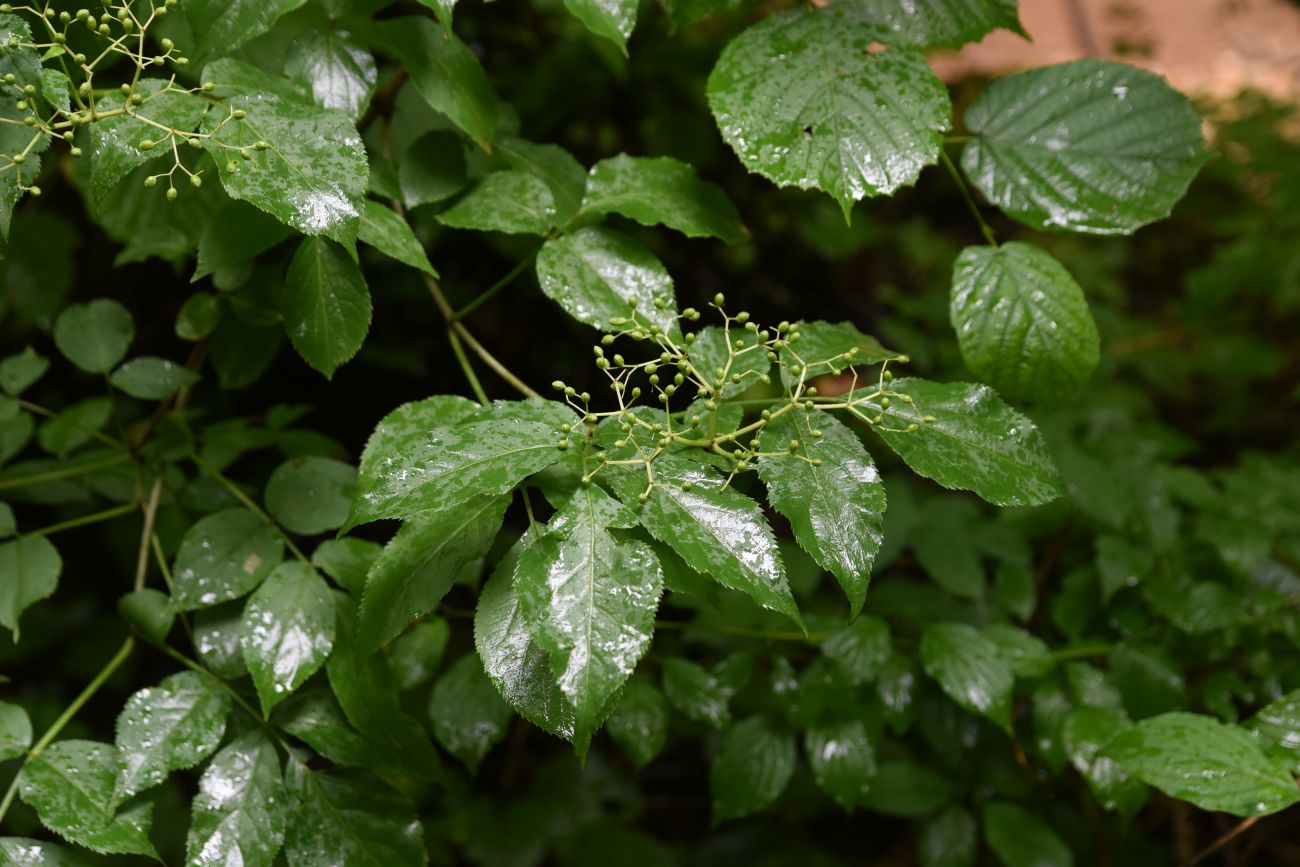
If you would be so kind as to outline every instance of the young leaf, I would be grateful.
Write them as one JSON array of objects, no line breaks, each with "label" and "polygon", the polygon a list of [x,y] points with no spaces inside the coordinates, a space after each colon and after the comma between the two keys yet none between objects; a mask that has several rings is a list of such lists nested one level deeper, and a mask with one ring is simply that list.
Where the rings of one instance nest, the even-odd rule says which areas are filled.
[{"label": "young leaf", "polygon": [[966,364],[975,374],[1009,398],[1043,402],[1057,400],[1075,391],[1092,373],[1100,360],[1100,338],[1081,288],[1059,262],[1039,247],[1012,241],[999,247],[978,246],[965,249],[954,264],[950,314]]},{"label": "young leaf", "polygon": [[1028,811],[1008,803],[995,802],[984,805],[982,814],[985,838],[990,847],[1006,867],[1073,867],[1074,861],[1071,851],[1062,839],[1046,824]]},{"label": "young leaf", "polygon": [[174,583],[173,596],[178,610],[187,611],[203,608],[240,597],[253,590],[282,559],[283,544],[272,527],[252,512],[240,508],[222,511],[198,520],[185,534],[173,566]]},{"label": "young leaf", "polygon": [[352,466],[333,459],[317,456],[305,456],[284,462],[272,472],[266,484],[265,499],[267,511],[288,531],[303,535],[314,535],[338,528],[346,520],[355,493],[357,472]]},{"label": "young leaf", "polygon": [[631,680],[624,688],[606,727],[610,736],[639,769],[653,761],[662,751],[666,743],[668,730],[668,711],[663,694],[647,681]]},{"label": "young leaf", "polygon": [[1080,60],[1018,73],[995,82],[972,103],[964,118],[974,138],[962,153],[962,166],[974,185],[992,202],[1010,216],[1036,229],[1129,235],[1139,227],[1167,216],[1206,159],[1200,121],[1186,97],[1171,88],[1161,76],[1125,64],[1100,60]]},{"label": "young leaf", "polygon": [[477,58],[471,50],[453,34],[422,17],[403,17],[383,21],[376,25],[376,31],[389,50],[396,55],[407,69],[418,92],[433,109],[445,115],[485,150],[489,150],[497,131],[498,109],[495,94]]},{"label": "young leaf", "polygon": [[134,337],[134,327],[130,313],[119,302],[109,299],[98,299],[85,304],[77,304],[66,307],[55,322],[54,339],[59,351],[79,368],[88,373],[97,374],[107,373],[121,361]]},{"label": "young leaf", "polygon": [[651,548],[635,540],[620,543],[608,532],[609,526],[633,526],[635,518],[596,486],[583,486],[552,520],[544,536],[522,553],[515,574],[515,586],[533,639],[548,653],[559,688],[575,709],[575,739],[587,741],[603,721],[610,704],[649,646],[654,630],[654,618],[663,588],[663,573]]},{"label": "young leaf", "polygon": [[250,598],[242,617],[241,642],[245,661],[252,678],[265,714],[300,686],[323,665],[333,646],[336,617],[329,587],[308,565],[294,561],[279,565]]},{"label": "young leaf", "polygon": [[713,804],[713,825],[749,814],[769,806],[783,791],[794,771],[796,760],[796,748],[793,736],[778,729],[764,717],[752,717],[737,724],[724,736],[721,748],[710,769],[710,786]]},{"label": "young leaf", "polygon": [[0,762],[21,756],[26,752],[32,741],[32,731],[31,722],[25,709],[18,705],[0,701]]},{"label": "young leaf", "polygon": [[541,179],[525,171],[508,170],[491,172],[450,207],[437,216],[440,223],[454,228],[545,236],[556,221],[556,207],[551,190]]},{"label": "young leaf", "polygon": [[306,238],[301,243],[286,273],[284,307],[285,329],[298,352],[308,364],[328,378],[358,351],[369,329],[371,318],[370,292],[360,268],[341,248],[322,238]]},{"label": "young leaf", "polygon": [[418,515],[407,521],[383,550],[368,572],[359,612],[358,639],[364,650],[377,649],[392,640],[412,621],[433,611],[456,582],[475,579],[481,574],[483,563],[498,533],[511,498],[507,496],[482,496],[447,511]]},{"label": "young leaf", "polygon": [[358,239],[400,262],[434,277],[438,276],[430,262],[424,249],[406,221],[390,208],[373,200],[366,200],[358,233]]},{"label": "young leaf", "polygon": [[559,444],[568,441],[560,426],[577,420],[570,409],[554,402],[536,402],[503,404],[501,408],[434,431],[412,447],[387,456],[385,463],[367,472],[364,467],[359,480],[359,494],[345,528],[384,518],[404,518],[423,513],[448,510],[480,495],[500,495],[513,489],[520,481],[560,460],[566,454]]},{"label": "young leaf", "polygon": [[35,809],[42,823],[64,839],[99,853],[136,854],[157,857],[149,838],[152,804],[141,799],[115,812],[114,786],[120,759],[118,751],[113,745],[81,740],[67,740],[54,743],[24,766],[18,778],[19,792],[24,802]]},{"label": "young leaf", "polygon": [[490,749],[504,738],[511,717],[510,710],[485,674],[483,665],[475,654],[468,654],[456,662],[436,683],[430,699],[429,710],[435,736],[440,744],[462,762],[473,773]]},{"label": "young leaf", "polygon": [[919,47],[942,46],[955,48],[970,42],[977,42],[995,29],[1004,28],[1020,35],[1026,35],[1019,22],[1016,0],[869,0],[862,0],[857,5],[865,19],[886,29],[888,44],[911,45]]},{"label": "young leaf", "polygon": [[623,54],[627,54],[626,43],[635,26],[638,6],[637,0],[565,0],[565,7],[593,33],[614,42]]},{"label": "young leaf", "polygon": [[1146,719],[1117,735],[1101,752],[1129,774],[1177,799],[1189,801],[1202,809],[1251,816],[1271,814],[1300,801],[1300,787],[1283,764],[1269,759],[1256,739],[1242,729],[1202,715],[1174,712]]},{"label": "young leaf", "polygon": [[808,761],[818,786],[845,809],[850,810],[861,805],[870,788],[869,781],[876,772],[875,754],[865,725],[860,719],[841,722],[816,725],[805,732],[804,738]]},{"label": "young leaf", "polygon": [[167,677],[156,687],[141,690],[132,695],[118,717],[116,743],[121,757],[113,795],[115,804],[161,783],[171,771],[193,767],[213,753],[221,742],[230,708],[230,698],[209,678],[187,671]]},{"label": "young leaf", "polygon": [[31,605],[54,594],[62,568],[62,561],[56,548],[43,536],[25,536],[0,543],[0,625],[13,631],[15,643],[19,636],[19,616]]},{"label": "young leaf", "polygon": [[1012,672],[1001,656],[997,644],[969,625],[956,623],[936,623],[924,627],[921,645],[921,658],[926,671],[958,705],[971,712],[985,716],[1004,730],[1010,727],[1011,696],[1014,680]]},{"label": "young leaf", "polygon": [[[537,277],[543,292],[574,318],[603,331],[618,332],[632,326],[613,326],[610,321],[616,318],[633,319],[659,330],[669,328],[677,312],[672,280],[667,271],[655,256],[627,235],[600,227],[588,227],[549,241],[539,251],[536,263]],[[632,297],[638,302],[634,311],[628,304]],[[661,310],[656,305],[657,300],[667,302]]]},{"label": "young leaf", "polygon": [[730,245],[745,240],[747,233],[734,206],[719,187],[699,179],[691,166],[671,158],[635,157],[623,154],[600,162],[590,170],[582,211],[591,214],[617,213],[644,225],[662,224],[690,237],[717,237]]},{"label": "young leaf", "polygon": [[[356,239],[368,174],[365,148],[350,119],[342,113],[284,99],[268,93],[254,93],[230,98],[222,107],[210,111],[203,124],[204,146],[216,162],[223,187],[231,197],[249,202],[297,231],[310,236],[324,235],[346,245]],[[243,119],[231,119],[231,112],[245,112]]]},{"label": "young leaf", "polygon": [[290,865],[338,864],[342,867],[421,867],[427,862],[420,824],[408,799],[401,793],[365,770],[342,770],[316,771],[297,761],[290,761],[285,780],[291,802],[290,809],[295,820],[287,824],[284,847],[286,859]]},{"label": "young leaf", "polygon": [[199,380],[198,374],[169,360],[157,357],[145,356],[128,361],[112,373],[111,380],[113,386],[131,396],[142,400],[157,401],[165,399],[187,385],[191,385]]},{"label": "young leaf", "polygon": [[[1040,432],[1029,419],[1006,405],[990,388],[964,383],[935,383],[919,379],[896,379],[890,389],[913,398],[912,404],[893,403],[888,409],[872,402],[868,411],[873,417],[883,417],[885,423],[873,426],[880,438],[916,472],[946,487],[969,490],[995,505],[1038,505],[1053,500],[1063,493],[1062,483]],[[905,430],[911,423],[919,425],[916,431]],[[934,418],[934,422],[923,422],[924,417]]]},{"label": "young leaf", "polygon": [[[163,128],[169,128],[181,134],[193,132],[210,108],[206,100],[163,79],[142,79],[135,85],[134,92],[145,100],[128,114],[113,116],[88,125],[91,189],[94,202],[102,202],[118,183],[138,166],[170,149],[171,145]],[[120,94],[111,94],[96,100],[96,111],[109,112],[122,109],[125,97]],[[155,150],[154,145],[160,142],[165,146]]]},{"label": "young leaf", "polygon": [[285,74],[309,87],[316,103],[325,108],[341,111],[356,119],[364,113],[376,86],[378,75],[374,58],[361,41],[346,31],[327,29],[307,33],[292,44],[285,60]]},{"label": "young leaf", "polygon": [[208,58],[230,53],[248,41],[269,31],[280,17],[304,4],[305,0],[188,0],[182,7],[192,33],[202,35],[190,53],[191,59],[200,63]]},{"label": "young leaf", "polygon": [[191,825],[186,843],[187,863],[199,867],[236,864],[246,867],[271,867],[284,839],[288,813],[287,798],[282,778],[280,761],[274,745],[260,731],[250,731],[231,742],[216,754],[199,780],[199,790],[193,801]]},{"label": "young leaf", "polygon": [[869,615],[860,617],[853,623],[829,635],[822,643],[822,651],[825,656],[835,661],[853,684],[858,685],[874,679],[880,672],[891,655],[891,639],[889,627],[884,620]]},{"label": "young leaf", "polygon": [[[724,480],[705,467],[664,452],[654,462],[655,483],[647,489],[645,473],[615,467],[600,477],[610,481],[619,497],[635,512],[646,529],[696,568],[707,573],[724,586],[743,592],[763,607],[788,616],[802,627],[802,620],[792,596],[775,540],[758,504],[732,487],[723,487]],[[643,504],[639,499],[642,493],[649,494]]]},{"label": "young leaf", "polygon": [[856,6],[835,6],[828,9],[799,10],[772,16],[749,28],[726,46],[710,76],[707,88],[709,104],[723,137],[749,169],[781,185],[824,190],[838,201],[847,219],[854,202],[868,196],[887,195],[914,183],[922,168],[937,161],[944,131],[950,127],[951,107],[946,89],[917,49],[898,47],[872,52],[872,44],[891,41],[888,30],[872,24]]},{"label": "young leaf", "polygon": [[855,433],[829,414],[795,409],[773,419],[764,430],[764,440],[772,450],[798,446],[789,456],[765,457],[758,461],[758,474],[766,486],[771,505],[789,520],[796,539],[821,567],[835,575],[850,602],[850,617],[857,617],[865,601],[873,563],[883,538],[882,522],[886,503],[885,490],[872,460]]}]

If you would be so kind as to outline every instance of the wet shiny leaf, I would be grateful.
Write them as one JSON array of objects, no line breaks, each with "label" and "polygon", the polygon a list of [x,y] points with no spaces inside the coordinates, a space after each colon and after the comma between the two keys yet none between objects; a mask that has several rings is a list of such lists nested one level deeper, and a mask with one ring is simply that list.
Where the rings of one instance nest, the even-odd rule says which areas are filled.
[{"label": "wet shiny leaf", "polygon": [[822,643],[822,653],[837,663],[852,684],[858,685],[873,680],[880,672],[891,655],[891,636],[887,622],[877,617],[868,615],[858,617],[853,623],[830,634]]},{"label": "wet shiny leaf", "polygon": [[926,626],[922,635],[921,656],[925,670],[957,704],[969,711],[986,717],[1003,729],[1010,729],[1011,696],[1014,679],[1011,669],[1001,655],[998,645],[970,625],[955,623],[939,623]]},{"label": "wet shiny leaf", "polygon": [[186,844],[188,867],[228,867],[234,863],[244,867],[271,867],[284,839],[289,805],[282,778],[280,760],[273,743],[258,731],[252,731],[233,741],[217,753],[199,780],[199,790],[193,801],[191,825]]},{"label": "wet shiny leaf", "polygon": [[401,263],[420,270],[434,277],[438,276],[422,246],[407,222],[390,208],[373,200],[366,200],[358,235],[360,241],[373,247]]},{"label": "wet shiny leaf", "polygon": [[861,805],[870,787],[870,780],[876,771],[875,754],[865,724],[860,719],[812,726],[803,735],[809,764],[817,784],[843,808],[849,810]]},{"label": "wet shiny leaf", "polygon": [[173,598],[179,611],[188,611],[207,607],[245,595],[255,589],[280,561],[283,553],[283,543],[272,528],[257,515],[244,508],[226,510],[204,517],[190,527],[183,538],[173,566]]},{"label": "wet shiny leaf", "polygon": [[285,837],[284,854],[290,867],[314,867],[325,864],[349,867],[424,867],[426,856],[421,827],[406,796],[364,770],[315,771],[300,763],[291,760],[285,774],[293,819],[288,824]]},{"label": "wet shiny leaf", "polygon": [[1147,787],[1119,767],[1114,760],[1103,752],[1115,737],[1133,725],[1126,714],[1119,709],[1083,706],[1075,709],[1066,720],[1062,730],[1062,737],[1066,751],[1073,765],[1086,780],[1098,802],[1107,810],[1117,810],[1125,816],[1132,816],[1147,802]]},{"label": "wet shiny leaf", "polygon": [[429,710],[435,736],[439,744],[463,763],[472,773],[493,746],[504,738],[511,718],[510,710],[484,672],[483,664],[475,654],[469,654],[457,661],[436,683],[430,699]]},{"label": "wet shiny leaf", "polygon": [[266,483],[265,500],[267,511],[288,531],[303,535],[313,535],[339,528],[346,519],[355,493],[357,472],[352,466],[333,459],[317,456],[307,456],[286,461],[274,470]]},{"label": "wet shiny leaf", "polygon": [[145,356],[130,360],[113,372],[110,380],[114,386],[129,395],[142,400],[157,401],[165,399],[181,389],[198,381],[199,375],[177,363],[163,358]]},{"label": "wet shiny leaf", "polygon": [[918,832],[917,853],[921,867],[972,867],[979,849],[977,822],[970,813],[958,806],[952,806],[926,820]]},{"label": "wet shiny leaf", "polygon": [[1002,28],[1023,35],[1017,12],[1017,0],[901,0],[857,0],[855,5],[865,19],[886,29],[888,37],[881,40],[887,43],[922,47],[937,46],[958,47],[966,43],[979,41],[994,29]]},{"label": "wet shiny leaf", "polygon": [[668,710],[663,694],[647,681],[632,680],[625,687],[606,724],[606,728],[610,736],[639,769],[653,761],[662,751],[667,741],[668,727]]},{"label": "wet shiny leaf", "polygon": [[[670,326],[677,312],[672,278],[656,257],[633,239],[621,233],[601,227],[589,227],[547,242],[538,254],[536,265],[538,280],[543,292],[575,319],[607,332],[625,331],[630,325],[613,326],[610,321],[615,318],[632,319],[661,331]],[[668,302],[662,310],[656,307],[656,300]],[[631,297],[637,300],[635,311],[628,303]]]},{"label": "wet shiny leaf", "polygon": [[374,58],[362,42],[347,31],[328,29],[307,33],[292,44],[285,61],[285,74],[309,87],[316,103],[322,107],[341,111],[358,119],[364,112],[374,91],[378,76]]},{"label": "wet shiny leaf", "polygon": [[229,697],[211,678],[187,671],[167,677],[158,686],[138,691],[130,697],[118,717],[116,740],[120,758],[113,802],[119,803],[135,794],[160,784],[170,772],[193,767],[215,751],[224,733],[231,702]]},{"label": "wet shiny leaf", "polygon": [[747,236],[737,211],[720,187],[700,180],[690,165],[668,157],[635,157],[623,154],[598,162],[590,171],[582,207],[583,213],[598,214],[616,213],[645,225],[664,225],[690,237],[716,237],[729,244],[739,243]]},{"label": "wet shiny leaf", "polygon": [[784,790],[794,772],[796,761],[796,748],[793,736],[762,717],[752,717],[734,725],[724,736],[721,748],[710,767],[710,788],[712,796],[714,824],[750,814],[769,806]]},{"label": "wet shiny leaf", "polygon": [[371,318],[370,292],[361,270],[342,248],[322,238],[306,238],[299,246],[286,275],[283,308],[286,330],[292,343],[306,362],[328,378],[358,351],[369,329]]},{"label": "wet shiny leaf", "polygon": [[249,599],[242,618],[241,637],[244,659],[252,678],[265,714],[300,686],[323,665],[333,646],[336,616],[329,588],[311,567],[296,561],[279,565]]},{"label": "wet shiny leaf", "polygon": [[305,0],[187,0],[182,9],[193,33],[202,35],[191,55],[192,59],[200,62],[209,57],[229,53],[254,38],[269,31],[280,17],[304,4]]},{"label": "wet shiny leaf", "polygon": [[0,761],[4,761],[24,755],[32,741],[32,729],[30,719],[25,709],[18,705],[7,702],[0,702]]},{"label": "wet shiny leaf", "polygon": [[632,32],[636,23],[638,4],[637,0],[564,0],[566,8],[592,32],[613,42],[626,55],[626,43]]},{"label": "wet shiny leaf", "polygon": [[[141,79],[133,90],[145,100],[128,115],[119,115],[88,125],[91,189],[95,202],[103,201],[117,184],[138,166],[170,150],[170,143],[165,132],[158,126],[171,129],[182,135],[195,129],[209,109],[209,103],[200,96],[189,92],[162,79]],[[96,102],[96,110],[107,112],[122,109],[124,100],[122,94],[110,94]],[[163,195],[162,188],[156,188],[154,194]],[[165,147],[153,147],[160,141]]]},{"label": "wet shiny leaf", "polygon": [[62,568],[62,560],[56,548],[43,536],[25,536],[0,543],[0,624],[13,631],[16,640],[19,634],[19,617],[29,606],[54,594]]}]

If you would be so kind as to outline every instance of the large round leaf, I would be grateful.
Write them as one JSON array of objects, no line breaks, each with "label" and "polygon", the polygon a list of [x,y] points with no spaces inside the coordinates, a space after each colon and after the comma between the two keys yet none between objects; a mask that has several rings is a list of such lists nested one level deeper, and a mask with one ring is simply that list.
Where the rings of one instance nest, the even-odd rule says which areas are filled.
[{"label": "large round leaf", "polygon": [[1007,214],[1033,228],[1105,234],[1125,234],[1168,215],[1187,188],[1205,158],[1200,121],[1187,100],[1158,75],[1113,61],[1083,60],[1032,70],[994,82],[970,107],[964,119],[974,138],[962,154],[962,165],[976,187]]},{"label": "large round leaf", "polygon": [[922,168],[936,161],[943,133],[949,126],[951,109],[946,90],[917,50],[895,47],[876,51],[877,43],[889,41],[888,30],[870,24],[857,10],[833,9],[792,12],[768,18],[741,34],[727,46],[708,80],[708,100],[723,135],[748,168],[783,186],[820,189],[832,195],[847,213],[854,202],[868,196],[893,193],[897,188],[914,183]]}]

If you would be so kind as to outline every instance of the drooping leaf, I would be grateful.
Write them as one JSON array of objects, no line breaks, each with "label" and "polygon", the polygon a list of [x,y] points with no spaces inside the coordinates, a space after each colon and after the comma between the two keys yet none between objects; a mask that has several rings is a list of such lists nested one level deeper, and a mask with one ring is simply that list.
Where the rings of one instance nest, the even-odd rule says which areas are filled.
[{"label": "drooping leaf", "polygon": [[1006,730],[1010,725],[1011,696],[1014,680],[1011,670],[1000,654],[997,644],[969,625],[956,623],[936,623],[924,627],[921,646],[921,658],[926,671],[958,705],[969,711],[986,717]]},{"label": "drooping leaf", "polygon": [[354,356],[362,344],[369,329],[371,318],[370,292],[360,268],[341,248],[322,238],[303,239],[286,274],[284,306],[285,328],[298,353],[314,368],[330,379],[337,368]]},{"label": "drooping leaf", "polygon": [[[631,326],[613,326],[612,318],[634,319],[661,331],[669,327],[677,312],[672,280],[667,271],[655,256],[630,237],[604,227],[588,227],[546,242],[538,254],[536,265],[538,280],[543,292],[576,319],[604,331],[619,332]],[[633,309],[628,303],[634,297],[638,305]],[[656,300],[666,304],[661,310],[656,304]]]},{"label": "drooping leaf", "polygon": [[879,0],[858,0],[855,4],[865,19],[886,29],[889,35],[884,41],[894,44],[922,47],[938,46],[957,47],[970,42],[976,42],[995,29],[1002,28],[1025,36],[1019,21],[1016,0]]},{"label": "drooping leaf", "polygon": [[440,223],[454,228],[545,236],[556,221],[556,207],[551,190],[541,179],[527,172],[515,170],[496,171],[486,176],[450,207],[437,216]]},{"label": "drooping leaf", "polygon": [[712,796],[714,824],[753,813],[770,805],[782,793],[794,771],[796,760],[796,748],[793,736],[779,729],[765,717],[752,717],[737,724],[726,733],[720,750],[710,767],[710,788]]},{"label": "drooping leaf", "polygon": [[170,360],[149,356],[144,356],[130,360],[113,372],[111,379],[113,385],[130,396],[143,400],[156,401],[165,399],[187,385],[191,385],[199,380],[198,374]]},{"label": "drooping leaf", "polygon": [[880,438],[914,470],[946,487],[969,490],[995,505],[1039,505],[1063,494],[1062,482],[1041,434],[1030,419],[1010,408],[990,388],[964,383],[937,383],[910,378],[895,380],[889,388],[912,399],[912,404],[895,401],[886,409],[877,401],[868,401],[861,409],[874,419],[882,418],[884,423],[873,425]]},{"label": "drooping leaf", "polygon": [[607,531],[610,526],[630,527],[636,519],[595,485],[582,487],[549,523],[547,533],[523,552],[516,568],[515,583],[525,619],[535,642],[548,654],[559,688],[575,709],[575,739],[586,740],[597,730],[616,695],[649,647],[654,628],[654,618],[663,588],[663,573],[651,548],[635,540],[620,543]]},{"label": "drooping leaf", "polygon": [[346,520],[355,491],[357,471],[351,466],[335,459],[312,455],[288,460],[274,470],[266,483],[265,500],[267,510],[286,530],[303,535],[313,535],[338,528]]},{"label": "drooping leaf", "polygon": [[323,665],[333,646],[336,619],[333,601],[328,587],[312,568],[294,560],[282,564],[275,569],[249,599],[242,618],[241,637],[244,658],[265,714],[300,686]]},{"label": "drooping leaf", "polygon": [[[349,245],[356,237],[369,170],[364,146],[349,117],[339,112],[285,99],[264,92],[233,97],[207,115],[203,124],[204,146],[216,162],[221,181],[228,194],[264,210],[289,227],[310,236],[323,235]],[[233,119],[232,112],[245,112],[241,119]]]},{"label": "drooping leaf", "polygon": [[430,699],[429,710],[435,736],[440,744],[474,772],[483,758],[493,746],[504,738],[510,718],[510,710],[484,672],[483,664],[475,654],[468,654],[451,666],[435,685]]},{"label": "drooping leaf", "polygon": [[408,223],[390,208],[373,200],[366,200],[358,235],[359,240],[377,249],[401,263],[420,270],[436,278],[437,273],[431,264],[423,247],[415,236]]},{"label": "drooping leaf", "polygon": [[882,542],[886,492],[871,458],[853,431],[828,414],[795,408],[772,420],[764,430],[766,448],[776,450],[787,447],[794,449],[790,455],[759,459],[758,472],[774,508],[789,520],[796,539],[821,567],[835,575],[850,602],[850,616],[857,617],[865,601],[873,562]]},{"label": "drooping leaf", "polygon": [[[193,132],[209,109],[209,102],[163,79],[143,79],[135,85],[134,92],[145,100],[129,113],[106,118],[88,125],[91,190],[96,203],[105,199],[117,184],[139,165],[165,152],[170,156],[171,144],[161,127],[172,129],[181,134]],[[125,98],[120,94],[111,94],[96,102],[96,111],[109,112],[122,109]]]},{"label": "drooping leaf", "polygon": [[0,624],[13,632],[16,641],[19,635],[19,619],[23,611],[35,603],[52,595],[56,589],[62,568],[62,560],[53,544],[43,536],[24,536],[0,543]]},{"label": "drooping leaf", "polygon": [[326,29],[307,33],[294,42],[290,47],[285,63],[285,74],[301,82],[309,88],[316,103],[325,108],[341,111],[356,119],[364,113],[376,86],[378,75],[374,58],[361,41],[345,30]]},{"label": "drooping leaf", "polygon": [[1052,828],[1028,811],[1009,803],[995,802],[984,805],[982,814],[985,838],[991,848],[1006,867],[1073,867],[1074,861],[1071,850]]},{"label": "drooping leaf", "polygon": [[636,23],[638,4],[637,0],[565,0],[565,7],[593,33],[611,41],[626,55],[626,43],[632,32]]},{"label": "drooping leaf", "polygon": [[830,8],[794,11],[766,18],[727,44],[708,80],[708,101],[723,137],[747,167],[780,185],[824,190],[839,202],[846,217],[855,202],[867,196],[890,195],[900,187],[913,185],[922,168],[937,161],[943,133],[949,128],[951,108],[946,90],[918,50],[899,46],[872,52],[872,44],[890,41],[888,29],[872,24],[865,12],[852,5],[837,5]]},{"label": "drooping leaf", "polygon": [[288,821],[283,850],[290,867],[329,864],[339,867],[422,867],[427,862],[420,824],[410,803],[405,796],[367,771],[352,769],[317,771],[292,760],[286,770],[285,781],[291,802],[292,821]]},{"label": "drooping leaf", "polygon": [[134,327],[130,313],[119,302],[109,299],[98,299],[88,303],[70,305],[64,309],[55,322],[54,339],[61,353],[82,370],[94,374],[107,373],[123,359],[134,336]]},{"label": "drooping leaf", "polygon": [[144,799],[128,805],[119,811],[115,810],[114,788],[120,760],[118,750],[110,744],[79,740],[55,742],[24,766],[18,778],[19,792],[24,802],[36,810],[43,824],[68,841],[100,853],[137,854],[157,857],[149,838],[152,804]]},{"label": "drooping leaf", "polygon": [[993,203],[1010,216],[1036,229],[1125,235],[1170,213],[1205,159],[1201,123],[1187,99],[1154,73],[1112,61],[1080,60],[1027,71],[996,81],[971,104],[964,121],[975,137],[962,153],[962,166],[972,183]]},{"label": "drooping leaf", "polygon": [[735,207],[718,186],[700,180],[691,166],[669,157],[635,157],[623,154],[600,162],[590,170],[582,211],[593,214],[617,213],[644,225],[664,225],[690,237],[716,237],[729,244],[739,243],[747,236]]},{"label": "drooping leaf", "polygon": [[250,731],[228,744],[215,755],[199,780],[199,790],[193,801],[191,824],[186,844],[187,864],[191,867],[225,867],[234,863],[245,867],[271,867],[284,839],[288,815],[288,806],[279,757],[273,744],[260,731]]},{"label": "drooping leaf", "polygon": [[248,41],[269,31],[280,17],[302,5],[306,0],[187,0],[183,9],[192,32],[203,36],[190,51],[191,60],[202,63],[207,58],[230,53]]},{"label": "drooping leaf", "polygon": [[453,34],[422,17],[403,17],[383,21],[376,25],[376,32],[408,70],[419,93],[433,109],[445,115],[484,149],[489,150],[497,130],[498,116],[496,96],[475,54]]},{"label": "drooping leaf", "polygon": [[364,649],[376,649],[392,640],[413,620],[433,611],[456,582],[477,577],[501,526],[510,496],[483,496],[446,511],[418,515],[409,520],[384,548],[368,572],[359,613],[358,638]]},{"label": "drooping leaf", "polygon": [[1202,809],[1225,812],[1241,816],[1268,815],[1300,801],[1300,787],[1283,764],[1270,760],[1257,740],[1244,730],[1203,715],[1175,712],[1145,719],[1117,735],[1102,752],[1126,772],[1173,797],[1191,802]]},{"label": "drooping leaf", "polygon": [[167,677],[158,686],[140,690],[131,696],[118,717],[116,739],[120,761],[114,793],[114,803],[119,803],[136,794],[159,784],[173,771],[193,767],[216,750],[221,741],[230,707],[230,698],[209,678],[187,671]]},{"label": "drooping leaf", "polygon": [[668,731],[668,711],[663,694],[650,683],[640,680],[632,680],[624,687],[618,702],[608,720],[606,728],[610,736],[633,762],[638,769],[648,764],[661,753],[666,743]]},{"label": "drooping leaf", "polygon": [[1046,402],[1068,396],[1087,380],[1100,360],[1100,337],[1081,289],[1061,263],[1040,248],[1017,241],[997,247],[979,246],[964,249],[954,266],[950,314],[966,364],[975,374],[1008,398]]},{"label": "drooping leaf", "polygon": [[876,771],[875,753],[865,725],[860,719],[840,722],[819,724],[804,732],[805,746],[809,764],[818,785],[847,811],[860,806],[870,787],[870,780]]},{"label": "drooping leaf", "polygon": [[273,528],[252,512],[239,508],[215,513],[199,520],[185,533],[173,567],[174,582],[173,595],[178,611],[188,611],[208,607],[243,596],[254,589],[282,559],[283,545]]}]

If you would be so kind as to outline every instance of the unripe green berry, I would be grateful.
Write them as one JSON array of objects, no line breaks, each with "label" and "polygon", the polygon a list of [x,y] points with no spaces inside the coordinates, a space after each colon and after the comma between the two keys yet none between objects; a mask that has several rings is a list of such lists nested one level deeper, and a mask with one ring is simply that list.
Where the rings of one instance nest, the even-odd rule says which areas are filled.
[{"label": "unripe green berry", "polygon": [[175,187],[170,187],[166,193],[166,197],[169,202],[175,201],[178,196],[178,192]]},{"label": "unripe green berry", "polygon": [[144,179],[144,186],[147,188],[151,188],[156,185],[158,180],[156,176],[151,176]]},{"label": "unripe green berry", "polygon": [[202,186],[202,179],[200,175],[196,174],[190,176],[190,182],[193,187],[198,188]]},{"label": "unripe green berry", "polygon": [[33,186],[28,189],[29,194],[35,197],[38,197],[42,195],[42,189],[38,186]]}]

